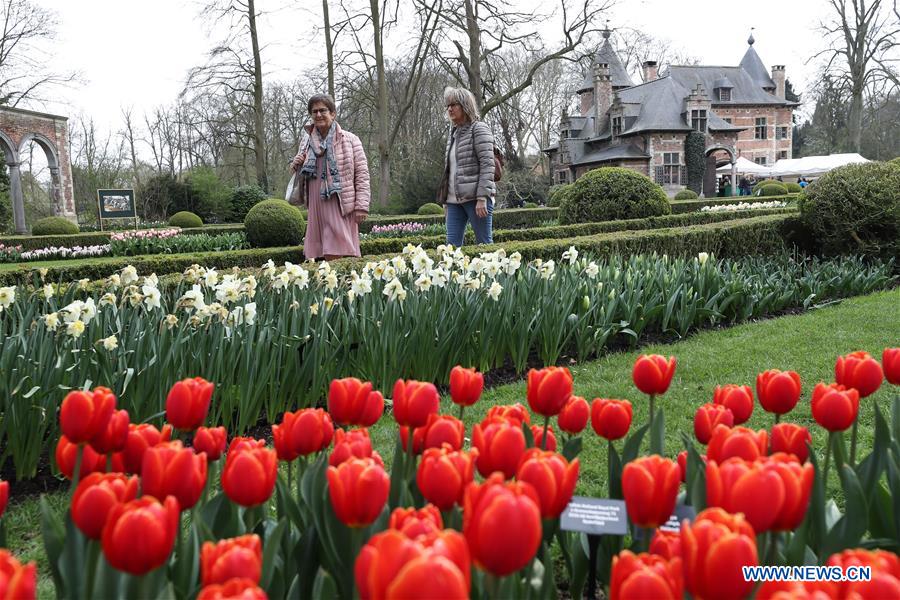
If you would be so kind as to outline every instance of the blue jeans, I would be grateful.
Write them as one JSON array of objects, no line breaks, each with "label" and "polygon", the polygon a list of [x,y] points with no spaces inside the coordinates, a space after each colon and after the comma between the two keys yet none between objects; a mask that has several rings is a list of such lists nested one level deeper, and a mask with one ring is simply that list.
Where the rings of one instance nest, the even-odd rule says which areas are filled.
[{"label": "blue jeans", "polygon": [[447,231],[447,243],[457,247],[462,247],[467,222],[472,224],[477,244],[492,244],[492,217],[494,201],[488,200],[487,205],[488,216],[482,218],[477,216],[475,211],[477,201],[474,200],[460,204],[447,203],[446,225]]}]

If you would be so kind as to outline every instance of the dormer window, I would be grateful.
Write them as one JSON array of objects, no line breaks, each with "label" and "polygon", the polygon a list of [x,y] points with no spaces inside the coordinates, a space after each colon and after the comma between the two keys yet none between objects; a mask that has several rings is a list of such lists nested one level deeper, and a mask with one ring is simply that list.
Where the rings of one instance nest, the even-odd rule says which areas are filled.
[{"label": "dormer window", "polygon": [[729,88],[719,88],[718,91],[719,100],[723,102],[727,102],[731,101],[731,94],[732,90]]},{"label": "dormer window", "polygon": [[617,137],[621,135],[622,131],[622,117],[612,117],[612,136]]},{"label": "dormer window", "polygon": [[701,132],[706,133],[707,129],[707,110],[691,110],[691,127],[695,130]]}]

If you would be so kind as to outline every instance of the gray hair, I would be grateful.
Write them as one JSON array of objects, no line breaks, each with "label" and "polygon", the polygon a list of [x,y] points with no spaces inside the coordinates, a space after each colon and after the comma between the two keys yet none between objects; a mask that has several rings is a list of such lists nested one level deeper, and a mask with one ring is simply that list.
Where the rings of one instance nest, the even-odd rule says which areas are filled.
[{"label": "gray hair", "polygon": [[459,104],[469,121],[474,122],[479,119],[479,114],[475,97],[470,91],[464,88],[445,87],[443,95],[445,106],[455,103]]},{"label": "gray hair", "polygon": [[308,111],[311,115],[313,105],[319,103],[324,104],[331,114],[336,114],[336,106],[334,98],[328,94],[320,93],[321,94],[316,94],[309,98],[308,103]]}]

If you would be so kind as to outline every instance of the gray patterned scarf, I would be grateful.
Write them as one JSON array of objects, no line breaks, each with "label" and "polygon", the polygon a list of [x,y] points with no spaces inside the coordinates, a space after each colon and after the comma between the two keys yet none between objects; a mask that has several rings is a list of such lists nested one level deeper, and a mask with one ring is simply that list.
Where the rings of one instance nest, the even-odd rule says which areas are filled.
[{"label": "gray patterned scarf", "polygon": [[[317,128],[313,127],[310,139],[310,147],[312,151],[307,154],[306,160],[300,172],[306,178],[320,177],[322,181],[320,188],[320,196],[324,201],[335,194],[340,200],[341,182],[339,170],[335,157],[334,138],[337,122],[333,121],[324,141]],[[316,159],[324,154],[325,158],[321,174],[316,175]]]}]

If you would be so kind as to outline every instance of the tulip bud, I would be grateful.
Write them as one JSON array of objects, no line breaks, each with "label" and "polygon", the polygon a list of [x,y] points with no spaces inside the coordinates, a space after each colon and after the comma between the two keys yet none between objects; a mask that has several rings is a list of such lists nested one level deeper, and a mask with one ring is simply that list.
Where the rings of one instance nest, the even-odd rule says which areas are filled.
[{"label": "tulip bud", "polygon": [[684,596],[683,589],[682,562],[680,556],[670,560],[655,554],[643,553],[636,555],[626,549],[613,558],[610,585],[610,600],[635,600],[652,598],[657,599],[680,599]]},{"label": "tulip bud", "polygon": [[808,428],[791,423],[780,423],[773,426],[771,433],[770,450],[772,454],[779,452],[793,454],[801,463],[805,463],[808,458],[809,449],[808,444],[812,444],[812,438]]},{"label": "tulip bud", "polygon": [[383,462],[377,452],[373,451],[369,434],[368,429],[363,429],[345,430],[339,429],[335,432],[333,449],[329,457],[329,466],[336,466],[352,458],[375,458],[377,462]]},{"label": "tulip bud", "polygon": [[225,451],[227,439],[227,433],[225,427],[217,427],[211,428],[203,427],[199,427],[194,435],[192,443],[194,450],[198,453],[202,452],[206,453],[208,461],[215,461],[219,459]]},{"label": "tulip bud", "polygon": [[583,397],[575,396],[571,396],[559,414],[557,421],[560,429],[572,435],[578,435],[583,431],[587,424],[590,414],[590,408],[587,402]]},{"label": "tulip bud", "polygon": [[713,431],[717,425],[723,425],[727,427],[732,427],[734,419],[733,415],[729,409],[722,405],[711,403],[707,403],[698,408],[695,414],[694,421],[694,430],[697,440],[702,444],[708,444],[712,436]]},{"label": "tulip bud", "polygon": [[123,450],[127,442],[129,427],[129,415],[127,410],[119,410],[113,412],[108,421],[106,426],[91,439],[90,444],[93,449],[99,454],[108,454],[118,452]]},{"label": "tulip bud", "polygon": [[329,466],[327,473],[329,493],[335,514],[339,520],[349,527],[365,527],[376,520],[384,507],[388,497],[390,486],[390,479],[383,467],[370,458],[360,459],[355,458],[343,462],[337,467]]},{"label": "tulip bud", "polygon": [[860,398],[864,398],[875,392],[880,386],[884,377],[881,365],[870,355],[863,351],[857,351],[844,356],[838,356],[835,367],[835,377],[837,384],[856,389],[859,393]]},{"label": "tulip bud", "polygon": [[742,386],[731,384],[715,387],[713,399],[714,404],[722,405],[729,409],[733,415],[733,425],[740,425],[746,422],[751,416],[753,411],[754,405],[753,393],[750,387],[746,385]]},{"label": "tulip bud", "polygon": [[775,368],[761,373],[757,376],[756,389],[760,404],[764,410],[779,415],[789,413],[798,402],[801,394],[801,383],[799,374],[793,371],[780,371]]},{"label": "tulip bud", "polygon": [[217,542],[205,542],[202,547],[200,559],[202,585],[207,586],[215,584],[223,584],[232,579],[246,579],[259,584],[262,567],[262,545],[259,536],[251,534],[234,538],[221,540]]},{"label": "tulip bud", "polygon": [[35,562],[31,562],[23,566],[7,549],[0,549],[0,592],[4,599],[15,600],[35,600],[37,591],[37,567]]},{"label": "tulip bud", "polygon": [[632,420],[632,404],[626,400],[603,399],[595,398],[591,406],[591,419],[592,427],[597,435],[611,441],[622,438],[628,433]]},{"label": "tulip bud", "polygon": [[651,539],[649,546],[649,553],[661,556],[666,559],[671,559],[677,557],[681,558],[681,538],[679,532],[665,531],[658,528]]},{"label": "tulip bud", "polygon": [[272,425],[273,438],[275,449],[280,460],[288,462],[295,460],[299,456],[305,456],[323,450],[330,445],[334,432],[333,424],[329,415],[324,410],[310,408],[284,413],[281,425]]},{"label": "tulip bud", "polygon": [[257,585],[257,583],[249,579],[231,579],[222,584],[216,584],[204,587],[200,591],[196,600],[267,600],[268,597],[264,590]]},{"label": "tulip bud", "polygon": [[113,507],[108,516],[102,534],[102,549],[107,562],[115,569],[134,575],[143,575],[160,567],[166,562],[172,551],[178,530],[180,510],[176,499],[170,495],[163,503],[151,496],[142,497]]},{"label": "tulip bud", "polygon": [[900,386],[900,348],[885,348],[882,355],[882,360],[884,375],[888,382],[894,385]]},{"label": "tulip bud", "polygon": [[636,387],[642,392],[649,395],[656,395],[663,394],[668,390],[677,365],[675,357],[666,358],[659,355],[652,355],[642,354],[635,362],[632,374],[633,381]]},{"label": "tulip bud", "polygon": [[472,436],[472,446],[478,450],[476,465],[480,474],[485,478],[495,471],[501,471],[506,478],[512,478],[525,451],[526,444],[522,426],[515,421],[511,421],[498,417],[487,417],[482,423],[474,425]]},{"label": "tulip bud", "polygon": [[85,443],[105,431],[109,420],[115,410],[116,398],[108,388],[98,387],[93,392],[83,391],[74,391],[67,394],[61,406],[60,413],[60,425],[63,435],[73,444]]},{"label": "tulip bud", "polygon": [[857,418],[859,407],[859,392],[854,388],[847,389],[844,385],[819,383],[814,388],[811,400],[811,411],[814,418],[819,425],[831,432],[843,431],[850,427]]},{"label": "tulip bud", "polygon": [[573,388],[573,380],[569,369],[551,366],[540,370],[531,369],[528,374],[527,387],[527,399],[531,410],[544,416],[555,416],[560,412],[572,394]]},{"label": "tulip bud", "polygon": [[746,580],[741,567],[758,565],[756,539],[753,529],[743,516],[730,514],[720,508],[709,508],[699,513],[693,523],[683,522],[681,530],[681,542],[685,583],[688,592],[696,598],[715,599],[745,598],[753,589],[756,583]]},{"label": "tulip bud", "polygon": [[475,461],[478,455],[478,450],[474,449],[468,452],[454,451],[447,445],[440,448],[432,448],[425,450],[421,461],[418,467],[416,479],[418,487],[425,499],[443,511],[449,510],[456,504],[462,504],[466,486],[473,481]]},{"label": "tulip bud", "polygon": [[470,406],[477,402],[482,394],[484,383],[483,374],[478,372],[473,368],[467,369],[457,365],[451,370],[449,384],[452,402],[460,406]]},{"label": "tulip bud", "polygon": [[184,431],[194,431],[203,424],[207,416],[212,394],[214,389],[214,385],[199,377],[176,382],[169,391],[166,402],[166,419],[176,429]]},{"label": "tulip bud", "polygon": [[384,400],[381,392],[373,391],[371,382],[363,382],[359,379],[350,377],[342,379],[333,379],[329,387],[328,398],[328,411],[335,422],[342,425],[352,425],[366,427],[374,425],[382,415],[384,408]]},{"label": "tulip bud", "polygon": [[714,430],[707,449],[708,459],[720,463],[731,457],[739,457],[749,461],[766,456],[768,452],[768,433],[764,430],[754,431],[745,427],[739,427],[729,428],[723,425],[719,425]]},{"label": "tulip bud", "polygon": [[80,481],[71,500],[71,516],[74,523],[88,539],[99,540],[108,515],[115,506],[136,499],[139,481],[137,476],[128,477],[120,473],[99,473],[95,472],[89,474]]},{"label": "tulip bud", "polygon": [[268,500],[272,494],[275,486],[277,475],[277,456],[274,450],[263,447],[253,447],[249,442],[244,442],[242,446],[233,444],[227,455],[221,478],[222,488],[228,498],[235,503],[245,507],[257,506]]},{"label": "tulip bud", "polygon": [[437,507],[429,503],[421,509],[397,507],[391,514],[389,521],[388,528],[398,530],[411,539],[415,539],[420,535],[427,535],[443,529],[443,520]]},{"label": "tulip bud", "polygon": [[521,427],[522,424],[530,424],[531,420],[530,412],[520,403],[516,403],[511,405],[495,405],[489,409],[485,420],[496,417],[506,420],[515,421]]},{"label": "tulip bud", "polygon": [[541,516],[545,519],[557,519],[571,500],[578,477],[579,469],[579,461],[576,457],[570,464],[562,455],[557,454],[553,451],[544,451],[534,448],[526,452],[517,471],[516,480],[529,483],[533,486],[538,495],[540,502]]},{"label": "tulip bud", "polygon": [[410,427],[420,427],[426,424],[429,415],[438,412],[440,399],[437,389],[433,384],[411,380],[406,381],[398,379],[394,386],[393,397],[394,416],[398,424]]},{"label": "tulip bud", "polygon": [[181,510],[192,508],[200,498],[207,481],[207,461],[205,453],[197,454],[190,448],[184,448],[181,442],[177,440],[160,444],[148,449],[144,454],[141,481],[143,493],[158,498],[164,498],[170,495],[176,497]]},{"label": "tulip bud", "polygon": [[622,473],[622,488],[628,514],[631,521],[637,526],[645,528],[656,528],[665,523],[674,510],[677,493],[680,485],[680,470],[676,462],[657,455],[638,458],[626,464]]}]

